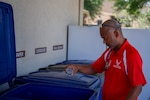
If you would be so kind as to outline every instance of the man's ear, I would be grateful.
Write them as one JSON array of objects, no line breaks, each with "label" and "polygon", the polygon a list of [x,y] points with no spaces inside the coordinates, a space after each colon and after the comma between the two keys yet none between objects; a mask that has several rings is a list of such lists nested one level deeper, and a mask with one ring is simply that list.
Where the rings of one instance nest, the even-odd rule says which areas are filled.
[{"label": "man's ear", "polygon": [[117,38],[119,35],[119,33],[116,29],[114,32],[115,37]]}]

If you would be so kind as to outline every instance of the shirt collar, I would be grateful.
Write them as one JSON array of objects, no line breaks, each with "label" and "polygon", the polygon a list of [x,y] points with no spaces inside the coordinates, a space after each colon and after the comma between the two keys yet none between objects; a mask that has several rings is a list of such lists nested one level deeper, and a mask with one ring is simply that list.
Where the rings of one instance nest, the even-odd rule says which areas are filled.
[{"label": "shirt collar", "polygon": [[124,51],[126,47],[129,43],[127,39],[126,39],[122,46],[121,47],[117,52],[117,54],[122,54]]}]

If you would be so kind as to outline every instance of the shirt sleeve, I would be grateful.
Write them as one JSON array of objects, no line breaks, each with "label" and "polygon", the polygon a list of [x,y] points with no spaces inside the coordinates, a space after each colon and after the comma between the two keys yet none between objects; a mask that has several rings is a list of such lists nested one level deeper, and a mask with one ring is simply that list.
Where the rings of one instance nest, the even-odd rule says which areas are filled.
[{"label": "shirt sleeve", "polygon": [[127,59],[129,59],[127,61],[128,71],[128,75],[131,86],[133,86],[133,87],[138,85],[141,84],[144,86],[146,84],[146,80],[143,72],[142,67],[143,64],[142,59],[138,52],[136,52],[134,53],[130,55],[129,55]]},{"label": "shirt sleeve", "polygon": [[104,59],[104,56],[107,50],[92,64],[92,65],[94,69],[97,73],[102,73],[105,69],[105,65],[106,63]]}]

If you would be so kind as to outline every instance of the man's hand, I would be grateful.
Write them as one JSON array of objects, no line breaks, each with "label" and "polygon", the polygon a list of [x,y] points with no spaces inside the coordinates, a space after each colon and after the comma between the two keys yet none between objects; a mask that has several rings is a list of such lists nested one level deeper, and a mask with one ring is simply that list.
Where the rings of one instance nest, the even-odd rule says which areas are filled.
[{"label": "man's hand", "polygon": [[78,65],[70,64],[69,66],[68,64],[65,70],[68,75],[74,75],[77,71],[78,73]]}]

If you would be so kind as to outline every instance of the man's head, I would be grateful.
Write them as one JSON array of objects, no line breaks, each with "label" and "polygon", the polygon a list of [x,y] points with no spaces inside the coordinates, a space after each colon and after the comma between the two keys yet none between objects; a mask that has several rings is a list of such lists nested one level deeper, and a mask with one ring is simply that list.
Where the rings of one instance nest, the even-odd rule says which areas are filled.
[{"label": "man's head", "polygon": [[111,19],[106,21],[105,21],[100,28],[100,34],[103,39],[103,42],[112,49],[119,49],[120,47],[123,43],[125,39],[124,38],[122,33],[121,26],[116,20]]}]

